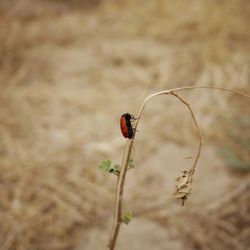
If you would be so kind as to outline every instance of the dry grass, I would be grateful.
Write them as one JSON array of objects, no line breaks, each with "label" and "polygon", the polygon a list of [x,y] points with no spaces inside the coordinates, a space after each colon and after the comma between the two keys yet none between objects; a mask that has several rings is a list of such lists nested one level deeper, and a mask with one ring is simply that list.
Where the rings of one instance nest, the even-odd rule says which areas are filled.
[{"label": "dry grass", "polygon": [[[119,162],[119,156],[123,150],[117,123],[120,114],[126,112],[135,112],[145,84],[150,78],[152,82],[148,92],[186,85],[190,83],[206,85],[211,83],[221,87],[235,88],[249,93],[249,42],[248,32],[250,9],[249,0],[229,1],[167,1],[118,1],[95,1],[94,6],[76,1],[72,5],[67,1],[39,1],[35,4],[28,0],[16,1],[10,6],[7,1],[1,1],[0,8],[0,153],[0,249],[73,249],[91,226],[103,226],[112,214],[115,179],[98,172],[96,167],[99,161],[109,157]],[[180,143],[194,142],[194,130],[185,124],[191,122],[190,117],[184,115],[185,110],[178,106],[178,102],[170,100],[164,101],[160,100],[155,106],[145,112],[145,118],[140,129],[140,138],[138,144],[137,164],[143,163],[145,158],[153,154],[165,140]],[[201,125],[207,136],[217,137],[212,127],[218,114],[228,111],[228,103],[233,99],[227,94],[223,95],[213,92],[209,94],[195,91],[184,96],[192,105]],[[150,170],[138,178],[141,184],[139,193],[144,193],[144,188],[150,183],[158,183],[157,175],[152,179]],[[177,106],[169,110],[165,116],[155,117],[155,111],[166,114],[166,106]],[[238,221],[237,217],[227,209],[227,216]],[[239,197],[239,202],[244,207],[245,194]],[[241,233],[235,237],[240,240],[246,233]],[[238,203],[232,203],[232,212]],[[218,221],[223,217],[218,211]],[[136,194],[132,194],[127,200],[132,199]],[[152,127],[155,133],[152,139]],[[224,244],[221,249],[228,249]],[[237,222],[233,227],[238,228]],[[147,195],[153,195],[153,191]]]},{"label": "dry grass", "polygon": [[[249,248],[250,240],[250,219],[249,215],[250,209],[249,203],[250,195],[250,178],[242,181],[242,184],[231,193],[220,199],[214,203],[198,212],[195,210],[187,212],[184,217],[182,215],[181,217],[183,221],[179,222],[180,218],[177,219],[179,224],[179,230],[181,237],[185,239],[186,244],[190,246],[191,249],[233,249],[246,250]],[[192,230],[190,230],[190,225],[192,225]]]}]

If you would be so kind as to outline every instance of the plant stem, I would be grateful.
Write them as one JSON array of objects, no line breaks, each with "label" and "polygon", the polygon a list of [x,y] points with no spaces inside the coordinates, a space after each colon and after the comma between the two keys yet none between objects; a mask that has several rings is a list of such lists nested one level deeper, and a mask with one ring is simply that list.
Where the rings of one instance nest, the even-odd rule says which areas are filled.
[{"label": "plant stem", "polygon": [[[115,248],[116,243],[122,221],[122,214],[123,192],[124,186],[128,165],[136,133],[132,139],[128,139],[126,145],[121,166],[120,171],[117,182],[115,204],[114,219],[109,241],[107,249],[112,250]],[[250,99],[249,95],[242,92],[226,88],[210,86],[186,86],[188,87],[183,87],[160,91],[150,95],[144,100],[136,116],[137,117],[142,117],[142,113],[145,106],[148,101],[154,97],[165,94],[170,94],[176,97],[187,106],[190,111],[196,128],[199,134],[200,139],[198,151],[192,168],[194,172],[196,166],[199,159],[200,154],[203,141],[202,134],[195,117],[193,112],[188,103],[182,98],[174,93],[179,91],[197,89],[213,89],[226,91],[246,97]],[[134,127],[135,132],[139,123],[140,119],[135,121]]]},{"label": "plant stem", "polygon": [[127,143],[125,149],[121,166],[119,175],[118,176],[116,191],[115,209],[114,216],[114,220],[112,229],[108,246],[108,249],[113,250],[115,246],[117,237],[119,232],[122,221],[122,208],[123,198],[122,200],[123,194],[124,184],[128,166],[128,164],[130,157],[133,145],[134,140],[133,139],[131,140],[127,140]]},{"label": "plant stem", "polygon": [[186,102],[188,101],[186,101],[181,97],[173,92],[171,92],[171,96],[172,95],[176,97],[183,103],[185,104],[190,111],[192,118],[194,122],[194,123],[199,135],[199,143],[198,150],[196,155],[195,160],[193,164],[192,169],[193,175],[195,171],[195,169],[196,167],[201,153],[202,145],[204,140],[203,139],[202,133],[197,121],[193,112],[190,106],[191,105]]}]

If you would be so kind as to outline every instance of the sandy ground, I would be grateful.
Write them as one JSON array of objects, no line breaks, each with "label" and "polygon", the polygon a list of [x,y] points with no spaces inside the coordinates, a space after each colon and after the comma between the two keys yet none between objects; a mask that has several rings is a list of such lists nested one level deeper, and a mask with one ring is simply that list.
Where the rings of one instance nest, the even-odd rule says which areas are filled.
[{"label": "sandy ground", "polygon": [[[179,175],[180,169],[190,161],[185,159],[185,155],[191,155],[196,150],[186,146],[184,147],[169,143],[157,150],[155,154],[145,159],[146,163],[139,166],[129,174],[127,187],[126,191],[131,194],[126,194],[128,201],[125,207],[137,215],[128,226],[124,225],[120,233],[120,237],[118,241],[117,249],[133,249],[137,250],[142,249],[184,249],[185,245],[180,241],[176,235],[173,236],[173,229],[159,224],[154,221],[155,217],[179,219],[173,216],[177,213],[185,214],[185,211],[193,208],[203,209],[229,192],[237,182],[238,178],[233,176],[228,173],[224,163],[218,157],[216,153],[212,147],[205,146],[199,165],[192,195],[184,207],[180,207],[180,202],[176,202],[172,194],[174,189],[175,183],[174,184],[175,177]],[[83,235],[83,239],[77,249],[103,249],[108,239],[107,233],[110,229],[112,223],[108,223],[103,229],[93,228]],[[143,190],[138,186],[145,182]],[[152,181],[146,181],[145,178],[151,178]],[[212,164],[210,159],[213,159]]]},{"label": "sandy ground", "polygon": [[[71,220],[77,221],[72,228],[67,226],[68,234],[74,235],[74,241],[65,240],[68,244],[56,245],[50,249],[100,250],[107,244],[112,219],[115,184],[115,177],[99,171],[97,167],[100,161],[107,159],[120,163],[125,142],[119,130],[119,118],[122,113],[129,112],[134,114],[145,95],[159,90],[187,85],[212,85],[235,88],[250,92],[249,84],[247,39],[244,35],[244,28],[238,30],[234,21],[245,22],[245,15],[241,16],[233,3],[227,8],[221,4],[215,5],[205,1],[194,1],[190,4],[171,1],[168,6],[162,1],[129,2],[117,1],[109,1],[95,8],[83,11],[75,9],[70,11],[59,11],[57,16],[43,9],[38,11],[38,17],[26,22],[22,30],[25,35],[25,63],[0,93],[1,103],[1,167],[6,173],[6,181],[11,168],[22,174],[21,167],[26,167],[27,173],[20,179],[15,179],[16,187],[19,191],[13,191],[13,201],[6,205],[6,209],[17,225],[22,224],[16,212],[21,207],[25,208],[25,184],[34,178],[43,192],[42,198],[46,204],[52,200],[56,207],[54,214],[57,229],[61,227],[62,219],[71,226]],[[185,210],[202,209],[229,192],[237,185],[242,177],[229,171],[224,161],[218,156],[216,144],[212,143],[218,132],[216,122],[218,115],[229,113],[228,105],[231,95],[199,90],[182,94],[191,104],[195,111],[206,140],[195,177],[192,195],[183,208],[173,196],[175,180],[182,170],[190,167],[195,153],[198,139],[193,127],[190,115],[182,105],[171,97],[160,97],[148,105],[141,120],[133,154],[136,167],[128,173],[125,191],[125,210],[133,211],[134,217],[130,225],[122,227],[116,249],[160,249],[186,249],[174,230],[161,225],[160,220],[173,217],[177,213],[185,214]],[[41,235],[31,234],[30,238],[43,243],[27,244],[27,249],[44,249],[47,235],[43,229]],[[233,19],[225,19],[225,24],[215,17],[200,27],[200,23],[210,16],[211,11],[228,15]],[[12,245],[19,233],[15,233],[14,240],[4,244],[2,249],[14,249]],[[230,43],[229,35],[235,38],[235,47],[231,54]],[[48,233],[49,239],[60,238],[60,232],[55,237],[53,230]],[[51,224],[48,219],[40,222],[39,227]],[[29,206],[36,209],[37,203]],[[33,216],[27,213],[27,220]],[[78,223],[82,225],[77,229]]]}]

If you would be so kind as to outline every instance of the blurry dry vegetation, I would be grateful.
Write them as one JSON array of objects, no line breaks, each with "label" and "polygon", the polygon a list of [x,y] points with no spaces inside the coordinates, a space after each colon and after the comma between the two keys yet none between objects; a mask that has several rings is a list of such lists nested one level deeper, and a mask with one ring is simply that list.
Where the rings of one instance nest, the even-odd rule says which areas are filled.
[{"label": "blurry dry vegetation", "polygon": [[160,224],[174,228],[177,226],[178,229],[173,229],[171,233],[179,240],[183,240],[185,243],[188,249],[207,249],[211,250],[224,249],[248,249],[250,242],[249,234],[250,210],[248,202],[250,198],[250,178],[249,178],[231,193],[204,208],[197,213],[197,209],[191,209],[185,213],[178,212],[171,217],[164,220],[160,217],[160,218],[155,217],[155,219],[159,221]]},{"label": "blurry dry vegetation", "polygon": [[[151,79],[150,91],[193,84],[234,88],[250,93],[249,48],[250,41],[249,32],[250,0],[223,1],[208,0],[142,1],[113,1],[19,0],[0,0],[0,7],[0,222],[0,249],[75,249],[90,227],[103,227],[112,215],[115,179],[97,171],[98,162],[106,158],[118,161],[123,145],[117,122],[121,113],[134,112],[146,83]],[[195,206],[176,216],[158,214],[150,218],[168,227],[179,229],[178,240],[185,242],[190,249],[248,249],[250,236],[249,183],[245,175],[237,175],[232,185],[240,184],[248,186],[235,197],[211,209],[211,217],[200,211],[195,210]],[[216,92],[195,91],[184,95],[192,104],[208,140],[219,142],[231,147],[222,150],[227,162],[237,168],[249,169],[250,154],[249,127],[249,101]],[[138,165],[142,164],[165,142],[184,145],[194,142],[194,134],[189,117],[175,101],[161,100],[148,109],[144,119],[149,121],[141,130],[136,159]],[[128,204],[139,211],[141,204],[151,204],[153,210],[152,197],[162,196],[158,190],[163,177],[161,172],[145,171],[142,175],[135,177],[131,171],[130,176],[139,187],[134,193],[127,197]],[[152,192],[144,193],[150,183]],[[83,244],[81,249],[89,249]],[[225,129],[225,133],[217,133]]]}]

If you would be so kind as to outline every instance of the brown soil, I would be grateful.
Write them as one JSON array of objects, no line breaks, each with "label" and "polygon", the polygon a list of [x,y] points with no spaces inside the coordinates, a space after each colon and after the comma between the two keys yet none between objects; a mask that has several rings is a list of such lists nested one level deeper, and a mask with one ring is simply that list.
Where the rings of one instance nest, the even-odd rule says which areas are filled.
[{"label": "brown soil", "polygon": [[[4,25],[0,33],[1,42],[0,75],[1,84],[0,101],[0,221],[0,249],[78,249],[105,249],[111,226],[116,177],[99,171],[97,166],[103,160],[108,159],[120,163],[125,142],[119,130],[119,118],[122,113],[129,112],[134,114],[145,95],[159,90],[188,85],[213,85],[238,89],[250,93],[249,74],[249,40],[246,24],[250,14],[249,1],[238,0],[234,2],[200,1],[147,1],[94,1],[92,5],[87,1],[73,1],[72,5],[65,1],[39,1],[35,4],[28,0],[20,2],[15,8],[5,7],[8,11],[2,16]],[[133,211],[134,217],[130,225],[122,227],[116,249],[177,249],[189,249],[177,226],[184,222],[185,215],[189,210],[199,212],[232,191],[246,176],[229,171],[223,160],[219,158],[214,140],[222,131],[218,131],[217,117],[230,114],[231,95],[214,91],[197,90],[180,94],[192,104],[205,137],[206,141],[195,177],[192,195],[183,208],[172,196],[176,178],[182,170],[191,167],[193,158],[198,140],[189,114],[181,103],[169,96],[160,97],[149,104],[141,120],[133,154],[136,167],[128,173],[125,190],[125,210]],[[202,246],[194,249],[208,249]]]}]

